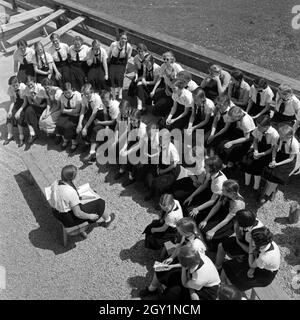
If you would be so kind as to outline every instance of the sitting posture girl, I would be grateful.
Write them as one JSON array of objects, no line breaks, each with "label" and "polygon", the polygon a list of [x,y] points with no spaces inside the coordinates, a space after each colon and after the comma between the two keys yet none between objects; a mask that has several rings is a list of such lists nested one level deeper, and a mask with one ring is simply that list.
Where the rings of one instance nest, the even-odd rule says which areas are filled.
[{"label": "sitting posture girl", "polygon": [[260,186],[262,172],[265,167],[269,165],[272,160],[272,149],[278,145],[279,135],[276,129],[271,126],[271,121],[269,115],[264,114],[257,119],[257,127],[252,133],[254,138],[253,145],[253,149],[251,148],[247,154],[243,159],[242,164],[242,169],[245,173],[245,185],[248,186],[250,185],[252,175],[254,175],[254,184],[253,189],[257,192]]},{"label": "sitting posture girl", "polygon": [[222,195],[217,202],[210,211],[207,216],[202,221],[199,225],[199,227],[206,236],[206,239],[211,242],[212,249],[217,249],[213,246],[233,234],[233,223],[235,216],[236,212],[240,210],[245,209],[245,203],[243,198],[239,192],[239,186],[237,182],[233,180],[227,180],[223,182],[222,191]]},{"label": "sitting posture girl", "polygon": [[54,216],[66,227],[73,227],[82,224],[83,222],[94,223],[102,217],[104,221],[102,223],[103,227],[108,227],[116,216],[112,213],[111,215],[105,212],[105,201],[101,199],[97,199],[82,205],[79,194],[74,184],[74,180],[77,174],[77,168],[73,165],[67,165],[62,169],[61,176],[61,180],[54,182],[51,186],[51,204]]},{"label": "sitting posture girl", "polygon": [[71,151],[76,149],[78,144],[77,137],[77,129],[79,120],[79,116],[81,111],[82,105],[82,99],[81,94],[77,91],[73,91],[71,83],[66,82],[63,87],[63,93],[60,100],[61,104],[61,111],[62,113],[58,120],[57,125],[57,133],[62,137],[63,141],[61,145],[61,149],[64,150],[66,149],[70,141],[72,140]]},{"label": "sitting posture girl", "polygon": [[37,42],[35,45],[35,55],[33,58],[33,64],[36,77],[36,82],[41,83],[43,79],[47,78],[51,80],[54,68],[54,63],[53,58],[50,53],[45,52],[43,44],[41,42]]},{"label": "sitting posture girl", "polygon": [[241,71],[237,70],[234,70],[231,74],[231,81],[228,88],[228,95],[230,99],[235,105],[240,107],[245,110],[248,104],[250,87],[248,83],[244,80],[244,75]]},{"label": "sitting posture girl", "polygon": [[176,224],[179,220],[183,218],[183,215],[181,207],[178,201],[174,199],[171,194],[163,194],[160,199],[159,204],[162,211],[161,219],[155,220],[150,224],[146,228],[143,233],[145,234],[145,247],[150,249],[157,250],[161,249],[166,241],[176,242],[177,238],[177,233]]},{"label": "sitting posture girl", "polygon": [[284,125],[280,126],[278,130],[280,139],[279,140],[279,144],[275,146],[272,151],[272,160],[269,165],[265,167],[262,173],[263,178],[267,180],[265,191],[260,200],[261,203],[264,203],[269,200],[274,198],[278,185],[279,184],[283,185],[287,183],[290,175],[294,170],[297,158],[297,154],[300,152],[299,148],[299,144],[298,140],[294,137],[294,133],[293,128],[288,125]]},{"label": "sitting posture girl", "polygon": [[18,120],[15,116],[20,108],[24,109],[25,105],[24,102],[24,98],[26,86],[24,83],[19,83],[17,76],[11,76],[8,81],[9,87],[7,92],[10,98],[10,105],[8,110],[6,123],[8,132],[7,137],[2,145],[6,145],[10,143],[10,141],[14,140],[13,131],[13,127],[16,126],[18,127],[19,135],[19,140],[18,147],[22,147],[24,143],[24,128],[26,125],[24,111],[21,111]]},{"label": "sitting posture girl", "polygon": [[222,265],[226,276],[230,283],[240,290],[245,291],[255,287],[265,287],[272,283],[280,267],[280,252],[276,243],[272,240],[273,236],[269,229],[265,227],[253,229],[251,235],[252,240],[249,247],[248,261],[239,262],[235,259],[227,261]]},{"label": "sitting posture girl", "polygon": [[54,134],[56,130],[56,124],[61,114],[61,100],[62,90],[54,85],[52,79],[44,78],[41,83],[45,90],[45,97],[47,101],[47,107],[43,112],[39,120],[39,126],[40,130],[44,131],[47,135]]},{"label": "sitting posture girl", "polygon": [[176,224],[176,228],[181,238],[180,242],[176,246],[173,251],[173,252],[168,258],[163,261],[163,264],[169,265],[169,270],[165,271],[155,272],[150,285],[145,289],[140,292],[140,296],[143,297],[157,295],[159,292],[158,288],[161,286],[168,287],[172,287],[176,285],[180,285],[181,275],[181,266],[178,260],[178,255],[181,248],[186,245],[190,246],[198,252],[204,254],[206,250],[206,247],[203,240],[200,232],[195,223],[193,219],[189,218],[181,218]]}]

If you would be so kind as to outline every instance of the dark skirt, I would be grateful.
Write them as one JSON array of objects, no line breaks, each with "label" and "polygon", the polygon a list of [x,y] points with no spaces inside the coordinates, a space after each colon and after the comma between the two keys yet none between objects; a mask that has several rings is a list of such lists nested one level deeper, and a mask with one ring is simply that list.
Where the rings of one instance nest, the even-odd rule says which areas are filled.
[{"label": "dark skirt", "polygon": [[[181,129],[181,130],[187,127],[188,125],[191,113],[191,111],[189,111],[186,115],[170,125],[167,125],[166,123],[166,119],[164,120],[165,122],[165,128],[167,128],[169,130],[177,129]],[[185,109],[184,105],[178,104],[177,105],[177,109],[175,113],[172,118],[174,119],[176,118],[185,111]]]},{"label": "dark skirt", "polygon": [[[239,256],[247,256],[248,258],[248,252],[245,252],[238,244],[236,240],[236,236],[232,236],[222,241],[222,246],[227,255],[232,258]],[[247,245],[246,242],[245,245]]]},{"label": "dark skirt", "polygon": [[58,70],[61,74],[62,76],[60,80],[56,80],[55,78],[55,83],[58,87],[63,88],[63,84],[67,82],[70,82],[70,70],[69,65],[67,59],[66,61],[56,62],[55,63]]},{"label": "dark skirt", "polygon": [[86,82],[86,72],[87,66],[85,62],[79,62],[73,61],[70,63],[69,70],[69,80],[72,85],[72,87],[76,90],[80,92],[82,87]]},{"label": "dark skirt", "polygon": [[[292,162],[291,162],[284,165],[281,165],[274,168],[271,168],[267,166],[263,169],[262,175],[266,180],[274,183],[283,185],[286,184],[292,171],[294,170],[297,159],[296,155],[294,159]],[[280,151],[279,151],[276,156],[276,162],[280,162],[285,160],[286,159],[290,156],[286,154]]]},{"label": "dark skirt", "polygon": [[99,64],[93,64],[88,71],[87,80],[97,92],[101,92],[103,90],[109,90],[109,87],[105,79],[105,74],[104,69],[102,63],[97,63]]},{"label": "dark skirt", "polygon": [[137,88],[137,92],[136,94],[138,97],[142,102],[143,107],[145,107],[145,105],[152,105],[152,103],[153,99],[150,97],[150,93],[151,93],[154,87],[152,84],[152,86],[138,85]]},{"label": "dark skirt", "polygon": [[18,81],[26,84],[27,82],[27,76],[29,76],[29,75],[34,77],[35,74],[33,64],[29,64],[25,65],[24,64],[20,64],[19,70],[17,75]]},{"label": "dark skirt", "polygon": [[271,271],[264,269],[256,268],[254,274],[254,278],[248,278],[247,273],[250,268],[248,262],[248,261],[239,262],[233,259],[223,263],[223,268],[227,277],[234,286],[241,291],[245,291],[257,287],[265,287],[272,283],[278,271]]},{"label": "dark skirt", "polygon": [[18,126],[26,127],[25,114],[24,110],[21,112],[19,120],[15,119],[15,115],[18,110],[19,110],[23,103],[23,99],[18,99],[15,103],[12,110],[12,114],[11,118],[7,118],[6,123],[9,124],[9,123],[13,125],[14,126]]},{"label": "dark skirt", "polygon": [[253,101],[253,104],[248,114],[253,117],[254,116],[255,116],[261,112],[265,107],[266,106],[262,106],[255,104]]},{"label": "dark skirt", "polygon": [[[182,205],[182,208],[185,215],[186,215],[196,207],[197,207],[203,204],[211,199],[213,193],[212,192],[210,186],[207,187],[207,188],[202,191],[202,192],[195,196],[189,206],[185,205]],[[208,214],[212,207],[209,207],[209,208],[202,211],[198,214],[196,218],[195,218],[197,223],[200,223]]]},{"label": "dark skirt", "polygon": [[154,104],[153,110],[152,112],[154,116],[160,117],[164,117],[168,116],[172,108],[173,104],[174,100],[173,102],[172,96],[167,96],[165,92],[165,89],[158,90],[155,94],[153,98]]},{"label": "dark skirt", "polygon": [[[53,213],[55,217],[56,218],[67,228],[76,226],[81,224],[85,222],[87,222],[90,224],[95,222],[88,219],[81,219],[75,216],[73,212],[71,211],[65,213],[61,213],[54,209],[53,208]],[[101,199],[97,199],[97,200],[92,201],[85,204],[80,204],[80,208],[83,212],[96,214],[100,217],[102,216],[105,210],[105,201]]]},{"label": "dark skirt", "polygon": [[56,132],[67,140],[75,139],[77,135],[76,130],[78,124],[79,118],[79,116],[74,116],[63,114],[59,117],[59,118],[56,125]]},{"label": "dark skirt", "polygon": [[40,130],[39,129],[39,119],[45,109],[36,105],[28,105],[25,110],[24,113],[24,117],[26,124],[32,126],[35,132],[35,134],[38,134]]},{"label": "dark skirt", "polygon": [[164,224],[164,221],[159,220],[155,220],[147,226],[143,232],[144,235],[145,233],[145,247],[149,249],[158,250],[163,248],[165,242],[171,241],[172,242],[177,242],[180,236],[178,235],[177,230],[176,228],[168,227],[167,231],[161,232],[151,233],[151,228],[155,228],[160,227]]},{"label": "dark skirt", "polygon": [[175,181],[171,189],[175,199],[176,199],[181,203],[196,190],[196,188],[193,184],[193,181],[191,177],[186,177]]},{"label": "dark skirt", "polygon": [[278,129],[278,127],[281,123],[286,124],[292,126],[294,125],[295,120],[295,116],[289,116],[283,115],[283,114],[276,111],[275,111],[274,115],[271,120],[272,124],[272,127],[273,125],[275,129]]},{"label": "dark skirt", "polygon": [[219,146],[217,152],[219,156],[222,160],[224,163],[231,162],[237,162],[242,161],[243,157],[246,155],[249,150],[251,146],[253,141],[253,137],[251,136],[246,142],[240,143],[234,145],[230,148],[225,148],[225,145],[227,142],[235,140],[244,136],[243,132],[241,130],[237,130],[236,136],[232,139],[223,141]]},{"label": "dark skirt", "polygon": [[124,78],[126,70],[126,63],[124,64],[119,64],[109,63],[108,70],[110,82],[111,87],[116,88],[122,88],[123,86]]},{"label": "dark skirt", "polygon": [[[161,284],[167,286],[165,287],[170,287],[179,286],[182,284],[181,279],[181,275],[182,271],[181,267],[177,267],[172,269],[171,270],[159,272],[155,272],[157,278]],[[173,262],[173,264],[175,264],[179,263],[178,259],[176,257]]]},{"label": "dark skirt", "polygon": [[[216,137],[209,143],[207,143],[207,144],[209,148],[214,150],[217,153],[223,141],[229,140],[230,141],[235,135],[235,128],[232,123],[225,133],[224,133]],[[221,129],[223,129],[225,125],[223,119],[219,121],[217,125],[217,131],[216,129],[217,134]]]},{"label": "dark skirt", "polygon": [[[36,74],[36,81],[37,83],[41,83],[43,79],[49,78],[48,77],[48,75],[44,75],[37,73]],[[41,70],[41,71],[48,72],[49,70],[49,68],[47,67],[43,67]]]},{"label": "dark skirt", "polygon": [[[272,160],[272,155],[271,153],[258,159],[254,159],[254,150],[249,150],[247,154],[244,157],[241,164],[241,169],[245,172],[249,174],[257,176],[261,176],[263,171],[265,167],[267,167]],[[263,144],[259,142],[258,145],[258,152],[264,152],[270,149],[272,145]]]}]

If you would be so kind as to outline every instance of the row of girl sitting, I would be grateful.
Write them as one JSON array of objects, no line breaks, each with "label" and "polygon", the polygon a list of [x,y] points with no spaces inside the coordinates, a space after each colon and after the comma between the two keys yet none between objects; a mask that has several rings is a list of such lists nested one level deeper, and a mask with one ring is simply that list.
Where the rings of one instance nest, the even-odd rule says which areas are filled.
[{"label": "row of girl sitting", "polygon": [[14,63],[14,72],[18,77],[19,81],[25,83],[28,75],[32,76],[36,76],[36,80],[39,84],[45,77],[53,80],[56,86],[61,87],[67,82],[70,82],[73,88],[80,91],[83,85],[87,82],[91,83],[98,92],[104,89],[107,90],[111,89],[114,98],[115,100],[117,92],[119,99],[122,99],[122,92],[124,76],[128,59],[132,56],[132,46],[128,43],[126,31],[120,35],[120,40],[112,43],[107,53],[98,40],[94,40],[91,47],[84,44],[83,39],[79,36],[74,37],[73,43],[71,46],[60,41],[59,35],[54,33],[50,37],[52,44],[46,51],[41,41],[35,44],[34,49],[28,46],[27,42],[23,40],[18,41],[16,50],[13,55]]}]

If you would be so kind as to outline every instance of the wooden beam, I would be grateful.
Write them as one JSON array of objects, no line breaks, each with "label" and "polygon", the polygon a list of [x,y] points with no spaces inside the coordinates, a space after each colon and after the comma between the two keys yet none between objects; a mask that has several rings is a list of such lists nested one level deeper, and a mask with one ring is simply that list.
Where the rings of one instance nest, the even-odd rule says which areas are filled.
[{"label": "wooden beam", "polygon": [[53,13],[54,11],[54,10],[45,6],[42,6],[42,7],[34,9],[29,11],[25,11],[21,13],[14,15],[10,16],[10,20],[9,23],[12,23],[21,22],[35,18],[39,16],[41,16]]},{"label": "wooden beam", "polygon": [[12,45],[13,44],[17,42],[19,40],[23,38],[29,34],[40,28],[44,26],[48,23],[59,17],[66,12],[65,11],[64,9],[60,9],[52,13],[48,16],[36,23],[25,30],[19,33],[13,37],[7,40],[8,43]]}]

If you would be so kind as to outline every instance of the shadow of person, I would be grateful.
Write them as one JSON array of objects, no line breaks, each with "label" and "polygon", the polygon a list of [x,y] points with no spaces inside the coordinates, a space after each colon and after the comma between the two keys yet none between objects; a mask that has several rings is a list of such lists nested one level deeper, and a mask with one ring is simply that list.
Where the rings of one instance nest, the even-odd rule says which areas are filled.
[{"label": "shadow of person", "polygon": [[274,220],[274,222],[278,223],[282,225],[286,225],[290,224],[289,219],[288,217],[276,217]]},{"label": "shadow of person", "polygon": [[[28,179],[29,171],[24,171],[14,176],[14,177],[25,199],[39,226],[39,228],[29,231],[29,239],[34,246],[41,249],[53,251],[55,255],[58,255],[67,252],[75,247],[74,241],[82,240],[80,236],[72,237],[68,242],[69,244],[67,248],[63,247],[62,234],[62,230],[60,225],[57,220],[53,217],[51,208],[38,187],[34,184],[30,184]],[[88,229],[87,233],[91,231]]]},{"label": "shadow of person", "polygon": [[141,276],[137,276],[128,278],[127,282],[132,289],[131,294],[133,298],[139,297],[139,292],[146,287],[145,286],[149,285],[153,277],[154,272],[153,269],[154,262],[159,258],[159,251],[150,250],[145,248],[144,241],[145,240],[141,240],[136,243],[130,248],[121,250],[119,256],[122,261],[129,260],[134,263],[137,263],[142,266],[145,266],[147,270],[145,277]]}]

